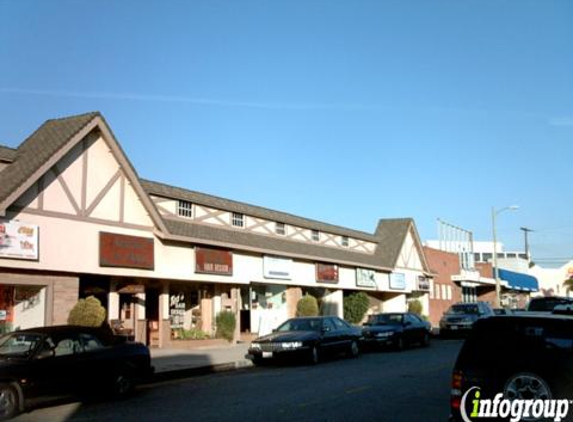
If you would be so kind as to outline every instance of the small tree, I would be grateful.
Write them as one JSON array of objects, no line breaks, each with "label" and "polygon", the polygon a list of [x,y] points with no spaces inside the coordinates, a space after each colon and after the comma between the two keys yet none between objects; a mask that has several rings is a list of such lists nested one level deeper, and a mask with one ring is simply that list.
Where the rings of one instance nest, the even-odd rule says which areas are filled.
[{"label": "small tree", "polygon": [[313,296],[307,294],[298,301],[296,315],[299,316],[317,316],[319,313],[319,309],[317,299]]},{"label": "small tree", "polygon": [[98,327],[102,325],[105,320],[106,315],[106,311],[99,300],[93,296],[90,296],[85,299],[80,299],[70,312],[68,318],[68,324],[91,327]]},{"label": "small tree", "polygon": [[344,318],[351,323],[356,324],[360,323],[368,310],[369,306],[369,302],[368,295],[363,292],[356,292],[358,293],[353,293],[344,298]]},{"label": "small tree", "polygon": [[563,282],[564,287],[566,287],[567,291],[569,291],[573,290],[573,276]]},{"label": "small tree", "polygon": [[423,308],[422,304],[419,300],[415,299],[408,302],[408,311],[417,315],[422,316],[422,312]]},{"label": "small tree", "polygon": [[234,313],[230,311],[222,311],[217,315],[216,320],[216,338],[223,338],[231,342],[232,342],[234,338],[234,334],[236,326],[236,318]]}]

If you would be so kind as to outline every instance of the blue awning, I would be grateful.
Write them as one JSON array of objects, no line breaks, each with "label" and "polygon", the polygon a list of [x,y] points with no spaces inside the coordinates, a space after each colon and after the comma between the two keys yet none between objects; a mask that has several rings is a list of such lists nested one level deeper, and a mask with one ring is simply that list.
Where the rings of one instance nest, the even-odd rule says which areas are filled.
[{"label": "blue awning", "polygon": [[535,277],[525,274],[507,270],[499,269],[498,272],[500,280],[506,281],[509,289],[527,291],[539,291],[538,281]]}]

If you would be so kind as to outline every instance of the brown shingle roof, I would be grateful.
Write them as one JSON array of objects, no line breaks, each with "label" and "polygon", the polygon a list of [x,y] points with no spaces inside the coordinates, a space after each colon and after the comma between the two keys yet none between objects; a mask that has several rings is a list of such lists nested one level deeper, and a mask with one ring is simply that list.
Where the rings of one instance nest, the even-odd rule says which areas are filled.
[{"label": "brown shingle roof", "polygon": [[11,163],[15,159],[17,151],[16,149],[5,146],[0,146],[0,161],[6,162],[10,162]]},{"label": "brown shingle roof", "polygon": [[6,200],[10,194],[20,187],[25,182],[53,155],[76,134],[97,116],[100,116],[98,112],[94,112],[60,119],[48,120],[43,124],[18,147],[13,158],[13,162],[0,173],[0,203]]}]

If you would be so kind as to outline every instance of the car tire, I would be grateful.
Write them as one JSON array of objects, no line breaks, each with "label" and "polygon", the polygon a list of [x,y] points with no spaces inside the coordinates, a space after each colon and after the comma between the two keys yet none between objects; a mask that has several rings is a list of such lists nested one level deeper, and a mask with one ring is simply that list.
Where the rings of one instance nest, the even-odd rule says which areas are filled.
[{"label": "car tire", "polygon": [[253,357],[252,360],[253,365],[256,366],[261,366],[263,363],[263,359],[260,357]]},{"label": "car tire", "polygon": [[320,352],[318,346],[316,346],[316,345],[312,347],[310,351],[309,362],[311,365],[315,365],[319,363],[320,361]]},{"label": "car tire", "polygon": [[357,341],[353,340],[350,345],[349,348],[347,355],[351,358],[357,358],[360,352],[360,349],[358,344]]},{"label": "car tire", "polygon": [[428,347],[430,344],[430,337],[429,333],[424,333],[423,338],[421,342],[422,347]]},{"label": "car tire", "polygon": [[9,419],[13,417],[18,413],[19,409],[19,398],[18,393],[14,387],[9,384],[5,383],[0,383],[0,420],[5,420]]},{"label": "car tire", "polygon": [[551,388],[549,384],[542,376],[531,372],[519,372],[509,377],[505,383],[503,391],[504,397],[510,400],[518,399],[551,400],[553,396]]},{"label": "car tire", "polygon": [[135,387],[135,382],[131,372],[127,369],[123,369],[116,372],[113,379],[112,386],[112,393],[114,397],[120,398],[125,397],[132,393]]}]

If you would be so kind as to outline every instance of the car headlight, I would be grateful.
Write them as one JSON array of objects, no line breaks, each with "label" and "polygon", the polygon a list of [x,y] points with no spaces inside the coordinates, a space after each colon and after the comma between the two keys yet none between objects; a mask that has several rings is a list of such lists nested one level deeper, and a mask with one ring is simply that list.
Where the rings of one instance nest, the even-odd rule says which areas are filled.
[{"label": "car headlight", "polygon": [[251,343],[251,348],[254,349],[261,349],[260,343]]},{"label": "car headlight", "polygon": [[287,349],[294,349],[302,347],[303,343],[299,341],[295,341],[297,342],[285,342],[281,343],[282,348]]}]

